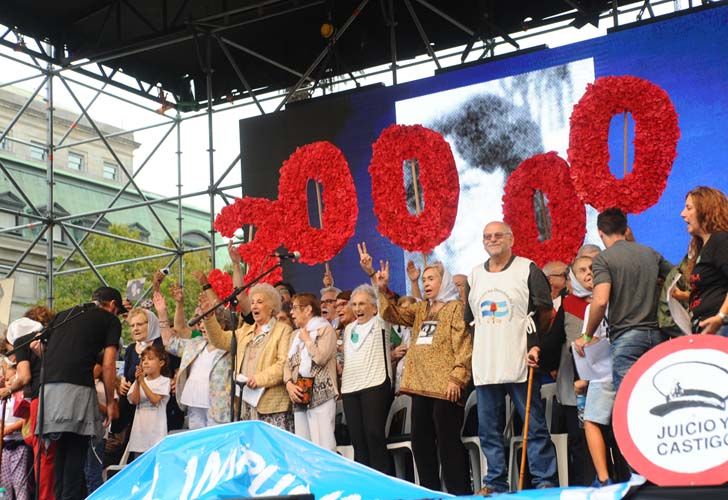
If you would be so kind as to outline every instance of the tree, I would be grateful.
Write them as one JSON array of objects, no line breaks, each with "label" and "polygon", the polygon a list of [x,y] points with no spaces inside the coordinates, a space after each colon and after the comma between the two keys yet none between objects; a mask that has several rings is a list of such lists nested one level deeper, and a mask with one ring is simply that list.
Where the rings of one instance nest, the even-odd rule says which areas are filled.
[{"label": "tree", "polygon": [[[99,235],[91,234],[83,244],[84,252],[96,266],[103,264],[159,254],[160,250]],[[92,270],[57,276],[54,282],[54,309],[58,311],[89,301],[94,290],[102,284]],[[110,287],[117,288],[124,297],[127,283],[130,279],[146,278],[146,287],[150,287],[153,274],[169,264],[171,257],[164,257],[103,267],[98,270]],[[191,317],[197,304],[201,287],[191,273],[198,270],[208,273],[210,267],[209,260],[209,253],[205,251],[186,253],[183,257],[183,273],[185,289],[185,298],[184,305],[186,317]],[[168,299],[171,315],[174,307],[171,297],[170,288],[173,283],[180,282],[178,271],[180,265],[176,262],[170,267],[170,274],[162,283],[162,292]],[[128,238],[139,239],[139,233],[125,225],[112,225],[107,232]],[[86,262],[78,253],[70,261],[71,268],[88,266]],[[125,327],[123,333],[125,341],[129,341],[129,330]],[[167,241],[162,245],[174,249],[172,241]],[[60,256],[57,263],[61,262]]]}]

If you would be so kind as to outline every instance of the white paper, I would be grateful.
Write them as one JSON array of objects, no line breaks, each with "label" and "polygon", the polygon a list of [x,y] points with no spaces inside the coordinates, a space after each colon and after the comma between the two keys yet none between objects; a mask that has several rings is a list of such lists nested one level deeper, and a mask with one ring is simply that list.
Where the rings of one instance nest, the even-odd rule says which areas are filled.
[{"label": "white paper", "polygon": [[691,320],[690,315],[680,302],[671,295],[677,284],[682,275],[677,273],[674,279],[668,288],[667,293],[667,298],[669,310],[674,322],[684,334],[688,335],[692,333]]},{"label": "white paper", "polygon": [[612,376],[612,364],[610,346],[609,342],[604,339],[599,339],[598,341],[584,346],[585,357],[579,356],[572,342],[572,349],[576,366],[579,376],[582,380],[597,381],[609,380]]},{"label": "white paper", "polygon": [[249,386],[245,385],[243,389],[243,400],[249,405],[256,408],[265,389],[266,388],[261,387],[254,389],[250,388]]}]

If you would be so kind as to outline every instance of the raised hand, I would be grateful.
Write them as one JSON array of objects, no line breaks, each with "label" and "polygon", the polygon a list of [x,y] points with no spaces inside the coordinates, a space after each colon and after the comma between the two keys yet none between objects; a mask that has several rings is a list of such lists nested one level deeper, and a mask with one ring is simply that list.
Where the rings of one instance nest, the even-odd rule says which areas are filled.
[{"label": "raised hand", "polygon": [[203,272],[199,270],[196,270],[192,272],[193,277],[202,285],[204,286],[204,285],[208,284],[207,275]]},{"label": "raised hand", "polygon": [[331,270],[327,267],[323,275],[323,286],[326,287],[333,287],[334,283],[333,276]]},{"label": "raised hand", "polygon": [[420,269],[416,266],[412,260],[409,260],[407,263],[406,271],[410,281],[415,282],[419,279],[421,273]]},{"label": "raised hand", "polygon": [[154,274],[152,280],[152,290],[155,291],[159,291],[161,286],[162,281],[164,280],[165,276],[160,270],[154,272]]},{"label": "raised hand", "polygon": [[[212,302],[208,296],[205,292],[201,292],[199,296],[199,306],[202,311],[206,311],[213,307],[214,304]],[[213,313],[209,313],[207,317],[211,317],[209,316]]]},{"label": "raised hand", "polygon": [[371,276],[375,271],[374,271],[372,258],[369,254],[367,250],[366,243],[362,242],[357,244],[357,249],[359,254],[360,260],[360,265],[362,269],[367,275]]},{"label": "raised hand", "polygon": [[237,265],[241,263],[241,257],[236,246],[234,246],[232,238],[228,243],[227,247],[229,256],[232,263]]},{"label": "raised hand", "polygon": [[166,301],[163,295],[158,291],[154,291],[152,295],[152,301],[155,309],[160,317],[162,312],[167,310],[167,306]]},{"label": "raised hand", "polygon": [[380,270],[376,272],[374,278],[376,285],[380,291],[386,291],[388,287],[389,277],[389,261],[380,260]]},{"label": "raised hand", "polygon": [[171,291],[173,298],[176,303],[183,303],[184,301],[184,290],[182,286],[178,283],[176,283],[171,287]]}]

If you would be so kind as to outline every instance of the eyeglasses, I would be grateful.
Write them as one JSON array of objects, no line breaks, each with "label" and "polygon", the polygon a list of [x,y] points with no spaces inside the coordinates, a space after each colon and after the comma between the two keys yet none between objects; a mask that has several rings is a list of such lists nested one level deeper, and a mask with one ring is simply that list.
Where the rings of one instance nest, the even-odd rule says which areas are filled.
[{"label": "eyeglasses", "polygon": [[336,299],[324,299],[326,300],[321,300],[321,303],[324,304],[334,304],[336,303]]},{"label": "eyeglasses", "polygon": [[548,278],[557,277],[564,278],[565,280],[568,276],[568,273],[561,273],[559,274],[551,274],[547,275]]},{"label": "eyeglasses", "polygon": [[303,310],[306,306],[294,304],[294,305],[291,306],[292,311],[293,310]]},{"label": "eyeglasses", "polygon": [[340,302],[338,302],[335,304],[335,308],[338,309],[339,309],[343,308],[347,306],[348,302],[344,301]]},{"label": "eyeglasses", "polygon": [[497,232],[495,233],[484,233],[483,235],[483,239],[484,241],[499,240],[503,239],[505,236],[509,236],[513,233],[507,232]]}]

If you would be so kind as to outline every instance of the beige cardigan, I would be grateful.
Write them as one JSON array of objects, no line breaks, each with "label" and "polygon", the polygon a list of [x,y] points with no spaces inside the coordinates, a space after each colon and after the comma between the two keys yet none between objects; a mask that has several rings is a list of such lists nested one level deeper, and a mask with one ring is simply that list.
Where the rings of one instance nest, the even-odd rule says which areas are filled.
[{"label": "beige cardigan", "polygon": [[[261,414],[269,414],[289,411],[291,407],[291,402],[283,382],[284,367],[287,363],[287,356],[291,340],[291,328],[287,324],[274,320],[268,339],[263,350],[258,356],[255,374],[257,385],[266,389],[261,397],[256,411]],[[231,350],[232,331],[223,331],[215,317],[205,318],[205,325],[210,342],[216,347],[227,351]],[[242,365],[246,348],[254,336],[255,325],[244,324],[236,331],[237,345],[237,351],[235,373],[239,373]]]}]

